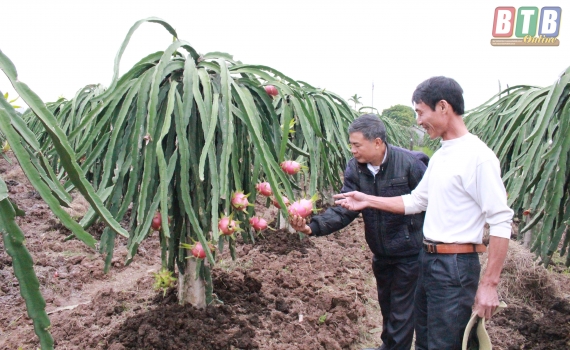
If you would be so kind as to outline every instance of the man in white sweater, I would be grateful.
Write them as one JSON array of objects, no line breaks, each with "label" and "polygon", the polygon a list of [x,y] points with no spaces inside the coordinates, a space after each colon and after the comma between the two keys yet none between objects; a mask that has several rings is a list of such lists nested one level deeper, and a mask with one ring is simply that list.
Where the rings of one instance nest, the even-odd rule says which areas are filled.
[{"label": "man in white sweater", "polygon": [[[432,139],[442,137],[442,146],[431,159],[423,179],[410,194],[397,197],[376,197],[357,192],[351,192],[335,195],[336,203],[350,210],[373,208],[395,213],[411,214],[426,211],[424,226],[424,249],[419,255],[420,271],[415,297],[415,309],[416,349],[461,349],[463,332],[472,312],[488,319],[499,304],[497,288],[510,237],[513,212],[507,205],[506,192],[501,179],[499,162],[495,154],[476,136],[469,133],[462,119],[464,108],[463,91],[455,80],[444,77],[433,77],[420,84],[416,89],[412,98],[417,115],[417,123],[425,129]],[[487,268],[479,283],[480,267],[478,253],[487,250],[482,243],[484,222],[490,225],[490,238]]]}]

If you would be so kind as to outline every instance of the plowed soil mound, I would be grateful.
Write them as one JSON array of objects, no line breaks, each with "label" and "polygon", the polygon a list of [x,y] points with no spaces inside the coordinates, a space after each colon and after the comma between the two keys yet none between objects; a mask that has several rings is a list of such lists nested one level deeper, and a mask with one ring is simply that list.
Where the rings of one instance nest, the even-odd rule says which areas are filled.
[{"label": "plowed soil mound", "polygon": [[[307,239],[300,241],[297,235],[278,231],[258,240],[255,246],[240,248],[240,266],[232,265],[213,270],[214,289],[218,302],[202,311],[189,306],[179,306],[175,293],[171,292],[164,298],[160,295],[152,299],[153,309],[128,318],[118,330],[109,336],[108,340],[114,349],[228,349],[232,348],[247,349],[338,349],[347,348],[359,339],[358,320],[366,314],[362,296],[363,274],[355,270],[353,278],[348,267],[354,269],[353,260],[368,258],[356,238],[347,252],[351,258],[316,247],[312,240]],[[329,241],[327,245],[335,246],[337,242]],[[289,250],[282,247],[294,247]]]}]

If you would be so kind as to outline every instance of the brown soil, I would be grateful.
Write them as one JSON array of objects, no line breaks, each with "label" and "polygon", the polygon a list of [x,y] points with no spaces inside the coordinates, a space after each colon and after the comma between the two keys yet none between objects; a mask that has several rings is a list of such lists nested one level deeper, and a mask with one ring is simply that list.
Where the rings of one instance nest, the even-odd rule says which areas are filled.
[{"label": "brown soil", "polygon": [[535,261],[535,256],[517,242],[511,241],[507,258],[505,262],[499,292],[501,298],[507,303],[508,307],[490,320],[487,328],[493,341],[494,348],[513,350],[518,349],[570,349],[570,270],[559,263],[546,269]]},{"label": "brown soil", "polygon": [[[103,259],[98,253],[76,240],[64,241],[69,231],[62,226],[27,180],[13,158],[13,166],[0,159],[0,174],[8,184],[10,196],[27,215],[16,220],[26,235],[26,245],[32,254],[52,325],[51,331],[58,349],[355,349],[365,346],[379,346],[381,321],[370,264],[371,255],[362,236],[362,222],[359,218],[348,228],[328,237],[299,239],[299,235],[267,230],[253,245],[237,244],[237,260],[232,261],[226,248],[213,272],[214,290],[217,302],[203,310],[178,304],[175,291],[171,290],[163,297],[162,292],[153,290],[153,272],[160,270],[160,249],[156,233],[139,247],[138,254],[128,267],[123,264],[126,254],[126,239],[117,238],[113,267],[108,275],[103,274]],[[0,349],[36,349],[38,344],[11,266],[12,262],[0,243]],[[86,211],[84,200],[79,196],[74,200],[70,214],[78,218]],[[277,213],[258,204],[257,208],[266,219],[272,219]],[[96,238],[100,237],[104,225],[96,225],[89,230]]]},{"label": "brown soil", "polygon": [[[126,254],[126,240],[118,237],[111,273],[104,275],[102,256],[77,240],[64,241],[69,232],[59,224],[47,206],[30,185],[18,166],[12,166],[0,158],[0,175],[7,182],[11,197],[27,215],[16,220],[26,235],[26,244],[34,259],[36,270],[52,324],[51,331],[58,349],[355,349],[380,345],[381,320],[376,294],[374,278],[370,269],[371,254],[363,238],[363,224],[360,218],[344,230],[326,237],[300,239],[296,234],[267,230],[253,245],[237,244],[237,260],[232,261],[226,248],[213,271],[215,303],[202,310],[178,304],[175,291],[171,290],[165,295],[152,289],[153,273],[160,269],[160,252],[157,235],[152,236],[139,247],[138,254],[128,267],[123,264]],[[489,328],[496,349],[565,349],[570,347],[570,292],[567,274],[557,274],[547,280],[521,287],[509,282],[502,283],[502,293],[510,307],[492,320]],[[38,344],[11,266],[12,262],[0,244],[0,349],[36,349]],[[84,199],[75,197],[71,215],[79,218],[85,210]],[[265,209],[258,204],[256,209],[269,221],[276,215],[275,209]],[[100,237],[103,225],[96,225],[89,230],[96,238]],[[535,294],[516,293],[521,289],[534,289]],[[533,274],[528,281],[537,279]]]}]

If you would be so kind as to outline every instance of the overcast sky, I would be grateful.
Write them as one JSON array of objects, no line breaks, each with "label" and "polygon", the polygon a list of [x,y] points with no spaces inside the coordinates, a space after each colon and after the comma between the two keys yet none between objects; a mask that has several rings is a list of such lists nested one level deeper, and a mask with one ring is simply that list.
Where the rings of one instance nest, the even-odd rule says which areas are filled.
[{"label": "overcast sky", "polygon": [[[148,1],[20,0],[14,1],[0,0],[0,49],[16,64],[20,79],[29,85],[46,102],[55,100],[62,95],[69,99],[84,85],[98,83],[108,86],[112,77],[114,57],[128,30],[137,20],[152,16],[160,17],[170,23],[177,31],[180,39],[188,41],[200,53],[215,51],[228,52],[243,63],[260,64],[272,67],[291,77],[334,92],[347,99],[354,94],[361,96],[365,105],[373,105],[381,110],[396,104],[410,105],[411,93],[421,81],[436,75],[452,76],[463,86],[467,109],[476,107],[498,92],[498,80],[504,86],[522,84],[544,86],[551,85],[570,64],[570,3],[564,0],[500,1],[491,0],[463,1],[398,0],[389,2],[376,0],[312,1],[225,0],[211,1]],[[490,45],[495,7],[499,6],[537,6],[558,6],[562,8],[558,47],[494,47]],[[173,38],[158,24],[148,23],[142,25],[133,37],[123,59],[121,73],[125,73],[136,61],[150,53],[167,48]],[[0,73],[0,91],[14,95],[13,89],[5,76]]]}]

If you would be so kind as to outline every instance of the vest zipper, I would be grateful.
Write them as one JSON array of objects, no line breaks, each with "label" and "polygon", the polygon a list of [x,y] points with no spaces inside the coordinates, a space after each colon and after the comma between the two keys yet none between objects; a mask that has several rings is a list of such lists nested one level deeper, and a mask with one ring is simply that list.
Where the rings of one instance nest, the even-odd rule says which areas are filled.
[{"label": "vest zipper", "polygon": [[[377,230],[379,234],[380,242],[381,246],[380,247],[383,254],[384,255],[386,255],[386,250],[384,240],[384,236],[380,227],[383,227],[382,213],[378,212],[377,211],[376,216]],[[376,176],[381,172],[383,172],[383,166],[381,166],[379,170],[375,175],[374,173],[374,192],[375,196],[380,196],[380,194],[376,185]]]}]

